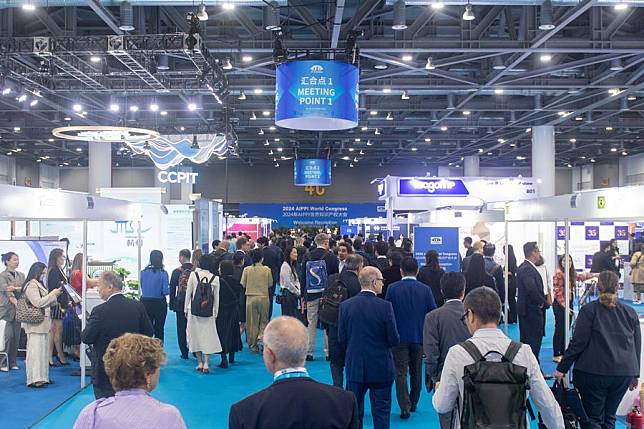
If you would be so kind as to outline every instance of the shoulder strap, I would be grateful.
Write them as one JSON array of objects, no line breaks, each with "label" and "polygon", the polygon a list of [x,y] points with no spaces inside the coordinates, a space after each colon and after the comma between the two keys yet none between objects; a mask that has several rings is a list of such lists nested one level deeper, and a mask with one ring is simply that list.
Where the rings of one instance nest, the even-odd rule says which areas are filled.
[{"label": "shoulder strap", "polygon": [[195,274],[197,282],[198,283],[202,282],[201,281],[201,280],[198,273],[195,270]]},{"label": "shoulder strap", "polygon": [[512,362],[520,350],[522,346],[522,344],[518,342],[512,341],[511,341],[506,352],[503,357],[503,358],[509,362]]},{"label": "shoulder strap", "polygon": [[211,285],[213,284],[211,283],[215,280],[214,279],[216,276],[213,274],[211,278],[209,279],[208,284]]},{"label": "shoulder strap", "polygon": [[484,358],[478,349],[474,344],[474,343],[468,340],[465,341],[461,343],[460,342],[460,346],[465,349],[468,353],[474,360],[476,362],[483,360],[484,360]]}]

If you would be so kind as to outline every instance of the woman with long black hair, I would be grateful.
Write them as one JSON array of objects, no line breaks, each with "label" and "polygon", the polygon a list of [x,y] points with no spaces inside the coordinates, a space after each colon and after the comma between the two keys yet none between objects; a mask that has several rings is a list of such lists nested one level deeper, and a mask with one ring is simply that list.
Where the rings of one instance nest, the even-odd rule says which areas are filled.
[{"label": "woman with long black hair", "polygon": [[284,250],[283,255],[284,261],[280,269],[280,273],[281,299],[282,315],[285,316],[297,317],[297,303],[301,293],[300,282],[298,276],[298,248],[290,246]]},{"label": "woman with long black hair", "polygon": [[442,306],[445,301],[441,289],[441,279],[445,272],[440,266],[438,253],[434,250],[430,250],[425,253],[426,264],[422,267],[420,269],[417,276],[417,280],[427,285],[431,288],[437,308]]},{"label": "woman with long black hair", "polygon": [[482,286],[486,286],[491,288],[498,292],[496,288],[494,280],[485,270],[485,262],[483,256],[475,252],[471,257],[466,274],[466,283],[465,296],[474,289]]},{"label": "woman with long black hair", "polygon": [[141,302],[145,308],[154,330],[154,337],[160,339],[163,343],[164,335],[164,328],[167,311],[167,304],[166,297],[169,293],[169,274],[164,270],[163,259],[163,253],[158,250],[153,250],[150,254],[150,260],[148,266],[140,273]]},{"label": "woman with long black hair", "polygon": [[[52,321],[49,338],[49,365],[53,367],[58,366],[51,360],[55,348],[56,350],[58,359],[61,365],[65,366],[70,364],[65,359],[63,347],[63,319],[69,306],[69,296],[64,290],[57,298],[58,305],[51,308],[51,317]],[[57,248],[51,251],[49,256],[47,268],[47,281],[46,285],[49,292],[60,288],[70,282],[65,272],[65,268],[67,261],[63,249]]]},{"label": "woman with long black hair", "polygon": [[23,323],[22,326],[27,336],[26,369],[27,387],[45,387],[50,384],[48,363],[51,358],[48,348],[50,327],[52,322],[51,309],[58,308],[57,298],[63,294],[63,286],[48,291],[42,283],[43,277],[46,267],[42,262],[36,262],[31,267],[22,289],[26,299],[31,306],[41,309],[44,317],[43,321],[39,323]]},{"label": "woman with long black hair", "polygon": [[216,320],[217,331],[222,348],[220,368],[227,368],[229,362],[234,364],[235,358],[235,353],[242,350],[242,345],[239,327],[240,319],[239,308],[240,310],[240,296],[243,291],[241,284],[233,277],[234,269],[232,260],[228,259],[219,262],[219,307]]}]

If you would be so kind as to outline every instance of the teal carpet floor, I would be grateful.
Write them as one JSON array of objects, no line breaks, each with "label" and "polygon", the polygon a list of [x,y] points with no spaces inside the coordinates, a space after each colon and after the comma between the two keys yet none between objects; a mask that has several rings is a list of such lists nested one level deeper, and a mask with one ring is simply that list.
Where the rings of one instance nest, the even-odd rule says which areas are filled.
[{"label": "teal carpet floor", "polygon": [[[226,370],[218,368],[218,355],[211,359],[211,374],[205,375],[195,372],[196,360],[180,360],[176,337],[175,318],[174,313],[168,313],[165,332],[165,345],[168,356],[167,364],[162,368],[159,385],[152,395],[160,400],[174,405],[180,410],[189,428],[226,428],[230,406],[246,396],[269,385],[273,377],[265,370],[261,356],[251,354],[246,349],[238,355],[236,363]],[[80,410],[94,399],[91,386],[78,392],[79,378],[71,376],[69,367],[53,369],[52,376],[57,383],[45,389],[28,389],[24,384],[24,362],[19,362],[22,370],[0,375],[0,428],[7,429],[32,427],[41,428],[71,428]],[[438,418],[431,405],[431,395],[423,391],[417,412],[408,420],[400,420],[398,407],[393,393],[391,428],[438,428]],[[321,349],[321,335],[319,335],[315,361],[306,363],[311,376],[320,382],[331,383],[330,371]],[[553,373],[551,341],[554,322],[550,310],[548,316],[548,334],[545,338],[540,358],[546,373]],[[373,428],[367,399],[366,403],[365,428]],[[518,326],[510,325],[510,336],[518,339]],[[644,306],[639,306],[637,312],[644,312]]]}]

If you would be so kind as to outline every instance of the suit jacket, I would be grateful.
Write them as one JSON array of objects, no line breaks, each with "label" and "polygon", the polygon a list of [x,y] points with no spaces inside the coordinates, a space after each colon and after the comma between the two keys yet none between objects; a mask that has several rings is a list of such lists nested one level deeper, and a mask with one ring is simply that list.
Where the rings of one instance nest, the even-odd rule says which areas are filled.
[{"label": "suit jacket", "polygon": [[391,266],[391,265],[388,259],[383,257],[377,257],[375,260],[373,265],[379,269],[382,272]]},{"label": "suit jacket", "polygon": [[380,299],[373,293],[363,290],[360,294],[341,303],[339,308],[338,335],[338,342],[346,348],[346,375],[347,381],[362,383],[389,383],[393,381],[395,373],[391,348],[399,344],[400,339],[397,329],[393,308],[390,302]]},{"label": "suit jacket", "polygon": [[422,282],[427,285],[431,288],[434,299],[436,303],[437,307],[441,307],[444,303],[444,298],[440,286],[440,281],[445,272],[441,267],[437,270],[433,270],[428,266],[426,265],[420,268],[417,276],[417,280]]},{"label": "suit jacket", "polygon": [[389,267],[385,268],[382,272],[384,283],[382,290],[382,293],[378,296],[384,299],[386,296],[388,288],[393,284],[401,280],[402,276],[400,270],[400,266],[394,266],[390,265]]},{"label": "suit jacket", "polygon": [[450,301],[437,309],[430,312],[425,316],[423,332],[423,348],[426,359],[426,372],[430,377],[434,383],[439,382],[444,363],[448,352],[451,347],[464,341],[471,337],[465,322],[461,320],[465,311],[463,303],[460,300]]},{"label": "suit jacket", "polygon": [[415,279],[406,278],[391,285],[386,295],[386,300],[392,303],[396,320],[396,324],[399,334],[401,343],[414,344],[422,344],[423,330],[425,315],[435,309],[436,305],[430,288],[423,283]]},{"label": "suit jacket", "polygon": [[528,261],[524,261],[519,267],[517,271],[516,281],[517,293],[517,314],[524,320],[523,327],[545,334],[544,330],[545,316],[543,309],[546,304],[542,277],[534,266]]},{"label": "suit jacket", "polygon": [[7,270],[0,273],[0,320],[11,321],[15,320],[15,307],[9,300],[10,297],[18,297],[19,293],[10,292],[6,291],[8,286],[12,286],[23,287],[25,280],[25,276],[22,272],[15,271],[15,277]]},{"label": "suit jacket", "polygon": [[271,269],[273,280],[274,285],[279,283],[279,277],[281,265],[280,254],[275,252],[273,248],[267,246],[267,247],[262,248],[263,258],[263,264]]},{"label": "suit jacket", "polygon": [[105,388],[111,388],[111,384],[105,372],[103,357],[111,340],[117,338],[126,333],[137,333],[149,336],[153,336],[153,329],[145,309],[141,303],[127,298],[121,294],[110,296],[110,299],[94,308],[81,335],[82,343],[93,345],[94,355],[92,362],[93,384]]},{"label": "suit jacket", "polygon": [[352,393],[335,387],[317,382],[308,378],[294,378],[277,380],[268,387],[236,403],[231,407],[229,417],[229,429],[236,429],[357,429],[359,419],[356,399]]}]

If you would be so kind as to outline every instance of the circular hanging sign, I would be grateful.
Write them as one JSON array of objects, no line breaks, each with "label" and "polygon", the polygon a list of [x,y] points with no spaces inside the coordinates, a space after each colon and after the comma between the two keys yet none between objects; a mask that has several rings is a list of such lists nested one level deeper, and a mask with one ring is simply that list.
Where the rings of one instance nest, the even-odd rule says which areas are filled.
[{"label": "circular hanging sign", "polygon": [[279,65],[276,72],[276,97],[275,122],[277,126],[292,129],[316,131],[344,130],[358,126],[359,86],[359,71],[357,66],[343,61],[319,60],[304,60],[284,63]]}]

